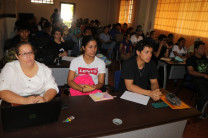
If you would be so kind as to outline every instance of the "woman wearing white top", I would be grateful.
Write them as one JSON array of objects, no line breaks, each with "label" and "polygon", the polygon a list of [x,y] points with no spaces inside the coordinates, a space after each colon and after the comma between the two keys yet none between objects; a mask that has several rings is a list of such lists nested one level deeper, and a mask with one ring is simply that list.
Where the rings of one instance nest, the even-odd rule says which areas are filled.
[{"label": "woman wearing white top", "polygon": [[186,39],[185,41],[185,39],[181,37],[182,38],[179,38],[177,43],[175,44],[177,45],[174,45],[170,54],[170,58],[174,58],[176,56],[183,57],[187,57],[187,50],[185,46]]},{"label": "woman wearing white top", "polygon": [[[70,65],[68,77],[68,85],[72,88],[79,91],[84,93],[89,92],[91,92],[97,89],[98,90],[102,88],[104,84],[105,70],[105,65],[104,61],[103,61],[97,57],[96,58],[97,47],[97,43],[94,37],[90,36],[84,36],[83,40],[82,41],[82,48],[84,52],[84,54],[72,60],[71,64]],[[86,75],[84,74],[89,74],[94,82],[95,85],[94,86],[90,86],[86,84],[82,85],[79,85],[74,82],[74,80],[77,76]]]},{"label": "woman wearing white top", "polygon": [[0,98],[7,102],[17,104],[29,104],[47,102],[53,99],[56,95],[58,91],[58,88],[52,75],[52,73],[50,69],[43,64],[35,61],[34,49],[33,48],[30,43],[26,42],[24,42],[17,45],[15,51],[16,49],[16,53],[15,55],[18,60],[11,62],[7,63],[2,70],[1,74],[0,75]]}]

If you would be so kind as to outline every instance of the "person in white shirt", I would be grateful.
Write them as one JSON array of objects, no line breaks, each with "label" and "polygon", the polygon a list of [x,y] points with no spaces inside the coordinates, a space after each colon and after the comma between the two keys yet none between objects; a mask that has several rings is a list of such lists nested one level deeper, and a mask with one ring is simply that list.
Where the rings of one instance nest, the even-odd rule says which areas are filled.
[{"label": "person in white shirt", "polygon": [[[91,92],[97,89],[98,90],[102,88],[104,84],[105,72],[105,65],[104,61],[96,57],[97,48],[97,44],[96,39],[92,36],[84,36],[82,42],[82,48],[84,52],[84,54],[72,60],[71,64],[70,65],[68,76],[68,85],[72,88],[81,92],[86,93]],[[94,82],[95,85],[94,86],[90,86],[86,84],[82,85],[79,85],[74,82],[74,79],[78,76],[85,75],[88,74],[89,74]]]},{"label": "person in white shirt", "polygon": [[136,34],[132,35],[130,39],[133,45],[135,46],[136,44],[137,43],[142,40],[143,40],[142,34],[142,30],[136,30]]},{"label": "person in white shirt", "polygon": [[15,49],[16,53],[15,55],[18,60],[7,63],[2,70],[1,74],[0,75],[0,98],[9,103],[20,104],[31,104],[38,103],[47,102],[51,100],[57,95],[58,89],[57,85],[52,74],[51,70],[43,64],[36,61],[35,60],[34,49],[30,43],[28,42],[22,42],[17,45]]},{"label": "person in white shirt", "polygon": [[174,45],[170,54],[170,58],[175,58],[176,56],[183,57],[187,57],[187,50],[185,46],[186,39],[185,41],[185,39],[181,37],[182,38],[179,38],[177,43],[175,44],[177,45]]}]

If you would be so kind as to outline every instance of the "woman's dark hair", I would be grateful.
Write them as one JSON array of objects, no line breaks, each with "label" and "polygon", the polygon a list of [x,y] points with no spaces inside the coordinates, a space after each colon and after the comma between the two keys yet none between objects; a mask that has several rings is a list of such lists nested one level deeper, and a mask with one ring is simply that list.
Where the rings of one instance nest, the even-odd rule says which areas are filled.
[{"label": "woman's dark hair", "polygon": [[62,29],[58,27],[55,27],[52,32],[52,35],[54,35],[56,31],[61,32],[61,36],[62,34]]},{"label": "woman's dark hair", "polygon": [[140,41],[136,44],[136,51],[137,49],[140,53],[144,48],[145,47],[153,48],[151,41],[145,39]]},{"label": "woman's dark hair", "polygon": [[185,38],[181,37],[180,37],[177,42],[176,45],[180,45],[178,44],[182,41],[185,41]]},{"label": "woman's dark hair", "polygon": [[90,35],[88,36],[84,36],[82,40],[82,46],[85,48],[87,44],[91,41],[96,41],[97,44],[97,40],[92,36]]},{"label": "woman's dark hair", "polygon": [[19,42],[15,47],[15,52],[18,56],[19,52],[19,48],[24,45],[30,45],[32,49],[34,54],[35,54],[35,50],[36,51],[32,44],[29,42]]}]

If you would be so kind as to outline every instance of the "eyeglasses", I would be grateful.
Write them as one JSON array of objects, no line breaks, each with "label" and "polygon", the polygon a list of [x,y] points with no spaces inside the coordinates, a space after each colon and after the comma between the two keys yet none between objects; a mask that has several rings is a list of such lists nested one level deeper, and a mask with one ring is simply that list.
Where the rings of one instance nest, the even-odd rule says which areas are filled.
[{"label": "eyeglasses", "polygon": [[26,57],[28,54],[29,56],[33,55],[33,52],[29,52],[25,53],[17,54],[23,57]]}]

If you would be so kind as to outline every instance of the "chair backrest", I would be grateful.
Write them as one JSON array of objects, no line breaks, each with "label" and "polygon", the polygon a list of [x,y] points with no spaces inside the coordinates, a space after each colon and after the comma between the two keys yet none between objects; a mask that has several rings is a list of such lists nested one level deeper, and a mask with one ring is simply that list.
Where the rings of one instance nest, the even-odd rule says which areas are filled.
[{"label": "chair backrest", "polygon": [[119,86],[120,78],[121,74],[121,70],[117,71],[115,71],[114,76],[114,85],[116,92],[118,90]]}]

